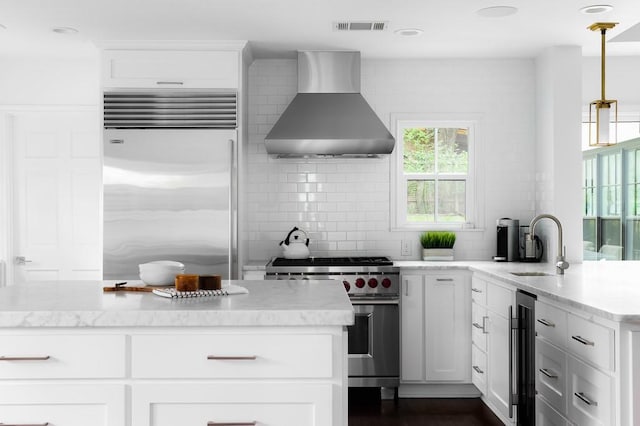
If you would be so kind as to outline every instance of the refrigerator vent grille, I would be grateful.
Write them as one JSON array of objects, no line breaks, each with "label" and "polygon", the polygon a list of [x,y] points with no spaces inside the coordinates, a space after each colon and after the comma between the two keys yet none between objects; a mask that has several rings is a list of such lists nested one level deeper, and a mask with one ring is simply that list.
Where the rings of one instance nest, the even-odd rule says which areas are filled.
[{"label": "refrigerator vent grille", "polygon": [[237,127],[237,93],[203,92],[166,92],[104,92],[104,128],[204,128],[225,129]]}]

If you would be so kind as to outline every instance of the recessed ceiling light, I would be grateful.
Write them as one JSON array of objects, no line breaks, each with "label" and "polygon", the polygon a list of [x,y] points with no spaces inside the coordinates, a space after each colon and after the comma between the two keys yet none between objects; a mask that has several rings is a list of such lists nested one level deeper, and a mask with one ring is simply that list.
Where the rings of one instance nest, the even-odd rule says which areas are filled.
[{"label": "recessed ceiling light", "polygon": [[394,31],[395,34],[402,36],[409,37],[413,37],[421,35],[423,33],[423,29],[413,28],[405,28],[403,29],[399,29]]},{"label": "recessed ceiling light", "polygon": [[74,28],[70,27],[56,27],[51,30],[54,32],[60,34],[73,34],[78,33],[78,30]]},{"label": "recessed ceiling light", "polygon": [[509,6],[494,6],[492,7],[488,7],[477,10],[476,12],[479,16],[491,18],[504,17],[516,14],[519,10],[515,7]]},{"label": "recessed ceiling light", "polygon": [[592,5],[581,8],[580,11],[581,12],[585,14],[599,14],[607,12],[613,10],[613,6],[609,5]]}]

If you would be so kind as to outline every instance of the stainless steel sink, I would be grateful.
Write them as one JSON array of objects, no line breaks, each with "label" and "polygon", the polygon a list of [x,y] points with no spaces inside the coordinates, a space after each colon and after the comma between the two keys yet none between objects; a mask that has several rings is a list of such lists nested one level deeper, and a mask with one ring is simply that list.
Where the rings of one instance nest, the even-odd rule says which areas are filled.
[{"label": "stainless steel sink", "polygon": [[509,272],[513,275],[520,276],[554,276],[554,274],[547,273],[543,272]]}]

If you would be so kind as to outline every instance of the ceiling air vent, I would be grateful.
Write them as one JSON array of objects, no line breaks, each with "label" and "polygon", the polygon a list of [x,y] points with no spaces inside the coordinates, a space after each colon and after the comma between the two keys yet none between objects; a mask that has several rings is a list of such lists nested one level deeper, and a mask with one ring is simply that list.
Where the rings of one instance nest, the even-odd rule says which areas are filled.
[{"label": "ceiling air vent", "polygon": [[338,21],[333,23],[334,31],[383,31],[387,29],[388,23],[387,21]]}]

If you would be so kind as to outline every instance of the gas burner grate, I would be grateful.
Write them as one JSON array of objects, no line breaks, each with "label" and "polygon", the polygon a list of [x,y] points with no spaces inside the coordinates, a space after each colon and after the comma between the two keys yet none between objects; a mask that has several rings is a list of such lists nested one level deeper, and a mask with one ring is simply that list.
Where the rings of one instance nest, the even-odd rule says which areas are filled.
[{"label": "gas burner grate", "polygon": [[288,267],[302,267],[325,266],[334,266],[338,267],[351,266],[382,266],[393,265],[393,262],[387,257],[311,257],[304,259],[293,259],[277,258],[273,260],[271,266],[277,267],[281,266]]}]

